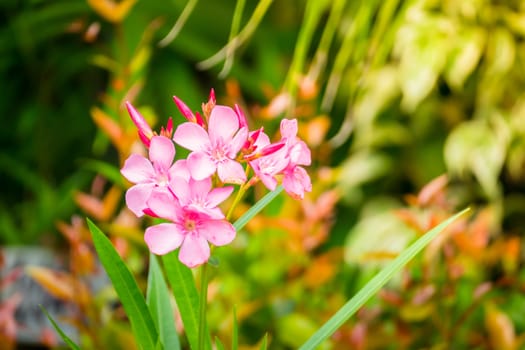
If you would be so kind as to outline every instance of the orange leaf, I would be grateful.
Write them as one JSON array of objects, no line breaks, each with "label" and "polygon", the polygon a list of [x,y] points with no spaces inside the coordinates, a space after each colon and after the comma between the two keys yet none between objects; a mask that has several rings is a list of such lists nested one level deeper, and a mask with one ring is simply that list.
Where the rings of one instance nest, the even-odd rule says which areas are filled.
[{"label": "orange leaf", "polygon": [[88,3],[94,11],[107,20],[113,23],[117,23],[122,21],[134,4],[135,4],[136,0],[125,0],[117,2],[110,0],[88,0]]},{"label": "orange leaf", "polygon": [[488,331],[491,344],[494,349],[507,350],[516,350],[516,336],[514,326],[510,318],[493,304],[488,304],[485,309],[485,326]]}]

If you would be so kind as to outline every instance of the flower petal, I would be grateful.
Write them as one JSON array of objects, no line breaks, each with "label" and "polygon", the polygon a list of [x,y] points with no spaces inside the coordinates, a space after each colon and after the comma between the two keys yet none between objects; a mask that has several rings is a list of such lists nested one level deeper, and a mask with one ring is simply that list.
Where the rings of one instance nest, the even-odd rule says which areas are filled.
[{"label": "flower petal", "polygon": [[293,164],[300,165],[310,165],[311,163],[311,154],[310,150],[306,144],[306,143],[302,141],[299,141],[291,147],[289,151],[290,159]]},{"label": "flower petal", "polygon": [[178,198],[180,206],[184,206],[191,203],[191,189],[187,181],[180,177],[175,177],[170,180],[169,187],[173,194]]},{"label": "flower petal", "polygon": [[170,223],[163,223],[154,226],[148,227],[145,232],[144,239],[150,251],[155,254],[162,255],[174,250],[178,248],[182,243],[184,239],[184,235],[180,232],[176,224]]},{"label": "flower petal", "polygon": [[212,184],[211,177],[208,177],[201,180],[198,180],[190,179],[189,184],[191,190],[192,196],[192,198],[202,198],[202,199],[206,198],[212,187]]},{"label": "flower petal", "polygon": [[244,127],[237,132],[237,133],[229,144],[230,150],[228,156],[232,159],[236,158],[236,157],[238,153],[245,143],[247,139],[248,135],[248,129]]},{"label": "flower petal", "polygon": [[126,204],[129,209],[138,217],[144,216],[143,210],[147,208],[147,204],[146,203],[150,196],[152,191],[155,186],[154,184],[137,184],[128,189],[125,195]]},{"label": "flower petal", "polygon": [[190,268],[195,267],[204,263],[209,259],[210,253],[210,249],[208,243],[205,238],[198,235],[199,234],[191,233],[186,235],[181,247],[179,254],[179,260],[184,264]]},{"label": "flower petal", "polygon": [[225,160],[221,162],[217,165],[217,169],[218,175],[221,181],[225,183],[241,184],[246,181],[246,175],[243,168],[241,164],[235,161],[229,159],[225,159]]},{"label": "flower petal", "polygon": [[216,207],[230,196],[234,189],[233,186],[226,186],[224,187],[216,188],[209,192],[207,196],[207,201],[209,206],[212,207]]},{"label": "flower petal", "polygon": [[294,198],[299,199],[304,199],[304,192],[310,192],[312,188],[311,181],[309,176],[305,169],[299,167],[295,167],[291,170],[286,172],[283,181],[283,186],[286,192]]},{"label": "flower petal", "polygon": [[290,119],[283,119],[281,120],[280,129],[281,137],[291,139],[295,139],[298,130],[297,121],[296,119],[288,120]]},{"label": "flower petal", "polygon": [[190,173],[187,164],[187,160],[185,159],[179,159],[173,164],[169,170],[169,177],[170,179],[174,177],[180,177],[186,180],[187,181],[189,181],[190,177]]},{"label": "flower petal", "polygon": [[153,136],[151,139],[149,151],[149,157],[153,164],[158,169],[168,170],[172,165],[175,154],[175,147],[173,143],[169,138],[162,136]]},{"label": "flower petal", "polygon": [[162,218],[168,219],[177,223],[178,217],[181,214],[182,210],[178,201],[169,191],[165,188],[156,187],[152,192],[149,198],[146,203],[153,213]]},{"label": "flower petal", "polygon": [[197,180],[202,180],[211,176],[215,172],[216,168],[215,162],[209,157],[209,155],[203,152],[193,152],[187,157],[187,162],[190,173],[193,178]]},{"label": "flower petal", "polygon": [[226,106],[216,105],[212,110],[209,120],[208,130],[211,142],[221,139],[227,143],[239,128],[239,123],[238,118],[236,114],[232,108]]},{"label": "flower petal", "polygon": [[136,154],[132,154],[125,162],[123,167],[120,171],[122,175],[132,183],[146,183],[153,182],[155,178],[155,173],[153,167],[148,159],[140,155]]},{"label": "flower petal", "polygon": [[179,145],[192,151],[198,151],[205,150],[210,143],[208,134],[202,127],[195,123],[187,122],[178,126],[173,136],[173,140]]},{"label": "flower petal", "polygon": [[213,244],[217,246],[220,246],[228,244],[232,242],[236,235],[236,231],[232,224],[225,220],[206,220],[201,222],[198,229],[200,234]]}]

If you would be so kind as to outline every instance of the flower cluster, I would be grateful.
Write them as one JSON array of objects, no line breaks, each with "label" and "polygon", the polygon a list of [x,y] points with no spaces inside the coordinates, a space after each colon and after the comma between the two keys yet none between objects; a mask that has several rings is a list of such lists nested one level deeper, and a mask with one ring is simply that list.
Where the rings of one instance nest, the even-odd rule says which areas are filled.
[{"label": "flower cluster", "polygon": [[[206,263],[210,256],[210,243],[216,246],[228,244],[236,237],[235,229],[218,206],[232,194],[235,185],[240,185],[243,192],[260,180],[268,189],[274,190],[280,180],[287,194],[302,200],[305,192],[311,191],[311,180],[303,167],[311,163],[310,151],[306,144],[297,137],[297,121],[284,119],[280,124],[281,140],[272,143],[269,136],[261,129],[250,131],[244,114],[237,105],[233,108],[216,104],[213,89],[208,100],[202,107],[203,113],[194,113],[178,98],[174,96],[174,101],[187,122],[180,124],[174,132],[171,118],[159,134],[155,133],[140,114],[130,103],[125,103],[132,120],[137,127],[140,140],[149,150],[148,158],[133,153],[126,161],[121,171],[124,177],[134,184],[126,193],[126,204],[133,213],[139,217],[147,215],[168,221],[148,228],[145,232],[145,241],[152,253],[163,255],[180,247],[179,260],[190,268]],[[175,160],[175,143],[191,151],[186,159]]]}]

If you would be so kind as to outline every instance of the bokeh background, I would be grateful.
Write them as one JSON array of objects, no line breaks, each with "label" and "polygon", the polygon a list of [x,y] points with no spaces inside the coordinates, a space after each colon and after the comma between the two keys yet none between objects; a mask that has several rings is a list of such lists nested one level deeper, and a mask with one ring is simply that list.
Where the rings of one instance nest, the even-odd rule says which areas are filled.
[{"label": "bokeh background", "polygon": [[[125,209],[122,196],[128,185],[118,173],[124,158],[141,147],[122,102],[131,101],[157,130],[171,115],[177,124],[184,120],[171,99],[174,94],[198,111],[213,87],[219,104],[241,105],[252,128],[263,126],[269,134],[277,132],[281,117],[299,118],[300,135],[312,149],[312,192],[301,202],[280,196],[242,231],[231,246],[217,250],[220,263],[210,287],[209,321],[212,334],[229,343],[235,305],[244,349],[253,349],[267,332],[271,349],[296,349],[383,266],[421,234],[460,209],[471,206],[471,215],[447,230],[323,346],[329,349],[514,349],[525,348],[525,282],[523,244],[525,216],[525,1],[469,0],[252,1],[6,0],[0,6],[0,75],[3,87],[0,96],[0,241],[2,248],[0,291],[0,342],[8,348],[60,348],[60,343],[35,304],[40,297],[85,349],[132,349],[136,346],[118,300],[98,266],[84,218],[91,217],[109,236],[145,288],[148,254],[142,239],[144,225]],[[237,218],[266,191],[258,186],[235,212]]]}]

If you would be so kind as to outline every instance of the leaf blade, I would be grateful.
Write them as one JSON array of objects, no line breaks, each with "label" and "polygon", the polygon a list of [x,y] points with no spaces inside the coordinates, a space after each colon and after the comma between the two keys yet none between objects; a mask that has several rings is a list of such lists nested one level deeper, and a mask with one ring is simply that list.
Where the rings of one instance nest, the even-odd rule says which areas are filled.
[{"label": "leaf blade", "polygon": [[58,325],[47,311],[41,304],[40,306],[41,310],[42,310],[55,329],[62,339],[71,349],[76,350],[80,350],[80,347],[67,336]]},{"label": "leaf blade", "polygon": [[418,253],[425,247],[447,226],[460,216],[467,212],[470,208],[467,208],[444,221],[426,233],[406,249],[376,275],[355,295],[344,305],[320,328],[300,347],[300,350],[309,350],[314,349],[322,342],[330,336],[345,322],[371,297],[383,286],[388,282],[388,280],[404,266]]},{"label": "leaf blade", "polygon": [[[191,348],[197,350],[199,341],[198,337],[199,323],[199,296],[191,270],[180,262],[175,251],[162,256],[162,257],[168,280],[175,298],[184,325],[186,336]],[[206,348],[211,350],[211,338],[208,332],[206,332]]]},{"label": "leaf blade", "polygon": [[171,305],[169,301],[169,291],[158,262],[156,256],[150,253],[150,262],[148,276],[148,287],[146,297],[146,301],[158,330],[161,343],[165,349],[170,349],[178,350],[181,348],[179,339],[176,331],[174,318]]},{"label": "leaf blade", "polygon": [[108,238],[102,232],[91,220],[87,219],[88,226],[91,232],[96,251],[105,270],[113,284],[116,291],[130,321],[134,336],[140,347],[144,350],[156,349],[158,342],[158,334],[143,295],[138,286],[136,281]]}]

